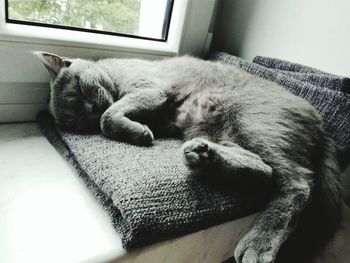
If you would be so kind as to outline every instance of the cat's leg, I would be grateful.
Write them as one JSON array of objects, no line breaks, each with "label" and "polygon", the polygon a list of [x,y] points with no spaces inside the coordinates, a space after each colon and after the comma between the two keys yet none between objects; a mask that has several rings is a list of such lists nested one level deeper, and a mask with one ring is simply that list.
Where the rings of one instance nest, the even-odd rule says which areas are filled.
[{"label": "cat's leg", "polygon": [[203,138],[196,138],[184,143],[183,147],[184,161],[188,168],[195,172],[210,171],[215,171],[216,173],[224,173],[239,180],[243,179],[256,177],[260,180],[269,180],[272,175],[272,168],[263,162],[259,156],[245,149],[234,143],[224,143],[219,144],[211,142]]},{"label": "cat's leg", "polygon": [[283,243],[289,236],[295,227],[298,218],[303,209],[310,200],[310,195],[313,184],[313,173],[309,170],[299,166],[285,159],[281,160],[276,158],[276,163],[272,165],[272,168],[263,162],[259,156],[242,148],[238,145],[231,143],[228,145],[217,144],[202,138],[196,138],[184,143],[183,147],[184,159],[187,166],[194,171],[209,171],[212,169],[218,173],[224,172],[238,178],[245,178],[248,174],[251,179],[262,179],[267,180],[271,179],[273,171],[274,180],[279,190],[275,197],[271,200],[266,209],[261,215],[250,231],[245,235],[236,248],[235,252],[235,256],[237,263],[269,263],[273,262],[279,249]]},{"label": "cat's leg", "polygon": [[266,209],[257,220],[250,231],[241,239],[236,248],[234,255],[237,263],[270,263],[274,261],[278,251],[283,243],[289,236],[295,227],[299,216],[304,208],[310,200],[310,196],[313,185],[311,178],[311,172],[307,169],[293,165],[277,168],[278,171],[274,172],[274,176],[277,176],[277,182],[279,190],[275,197],[271,200]]},{"label": "cat's leg", "polygon": [[110,138],[130,142],[139,145],[151,145],[154,139],[152,131],[147,126],[136,121],[154,114],[162,108],[167,99],[166,94],[159,89],[147,88],[149,89],[144,89],[137,92],[126,95],[116,102],[105,111],[101,118],[100,123],[101,129],[104,135]]}]

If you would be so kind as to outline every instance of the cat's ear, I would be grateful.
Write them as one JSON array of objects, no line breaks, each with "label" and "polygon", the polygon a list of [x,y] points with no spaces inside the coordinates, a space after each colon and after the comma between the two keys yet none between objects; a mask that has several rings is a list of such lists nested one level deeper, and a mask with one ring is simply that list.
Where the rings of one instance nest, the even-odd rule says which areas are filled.
[{"label": "cat's ear", "polygon": [[36,55],[45,66],[53,77],[55,78],[58,74],[62,68],[71,66],[72,60],[66,57],[61,57],[55,54],[44,52],[36,51],[32,54]]}]

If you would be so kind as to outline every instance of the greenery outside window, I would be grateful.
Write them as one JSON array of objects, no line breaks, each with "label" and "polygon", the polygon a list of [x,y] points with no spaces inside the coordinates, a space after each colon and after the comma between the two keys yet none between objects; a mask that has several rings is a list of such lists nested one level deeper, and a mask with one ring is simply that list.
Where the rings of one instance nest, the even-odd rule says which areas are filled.
[{"label": "greenery outside window", "polygon": [[166,41],[167,39],[173,5],[174,0],[5,0],[6,22],[10,23],[41,26],[75,30],[138,38],[159,41]]}]

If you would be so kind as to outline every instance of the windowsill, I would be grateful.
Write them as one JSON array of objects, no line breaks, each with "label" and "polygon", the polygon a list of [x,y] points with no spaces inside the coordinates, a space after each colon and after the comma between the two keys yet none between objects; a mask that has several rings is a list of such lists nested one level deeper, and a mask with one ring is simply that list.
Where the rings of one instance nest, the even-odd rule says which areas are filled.
[{"label": "windowsill", "polygon": [[143,53],[171,56],[172,55],[176,55],[178,51],[178,46],[176,43],[155,41],[124,37],[102,34],[77,31],[53,28],[48,28],[37,26],[14,24],[4,24],[0,31],[0,41],[8,41],[30,43],[55,45],[68,47],[67,46],[83,48],[101,49],[110,50],[125,51],[135,53]]}]

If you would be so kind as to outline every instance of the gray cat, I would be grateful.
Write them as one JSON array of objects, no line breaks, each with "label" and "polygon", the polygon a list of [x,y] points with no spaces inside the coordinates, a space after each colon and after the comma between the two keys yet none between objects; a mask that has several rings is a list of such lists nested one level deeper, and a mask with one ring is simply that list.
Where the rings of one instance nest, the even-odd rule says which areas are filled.
[{"label": "gray cat", "polygon": [[52,75],[49,109],[59,127],[74,131],[84,131],[98,129],[108,138],[126,141],[137,145],[150,146],[154,139],[153,131],[157,136],[178,136],[185,140],[183,147],[184,161],[188,168],[199,174],[212,169],[240,180],[249,175],[250,180],[270,181],[275,190],[274,194],[265,210],[250,230],[237,245],[234,255],[237,263],[274,262],[278,251],[296,227],[298,219],[305,208],[313,207],[322,212],[320,216],[326,223],[335,227],[341,215],[341,203],[339,173],[332,143],[325,133],[320,115],[304,100],[291,94],[280,86],[276,84],[245,72],[235,67],[216,62],[206,61],[186,56],[155,61],[132,59],[106,59],[95,62],[81,59],[71,59],[43,52],[35,52]]}]

